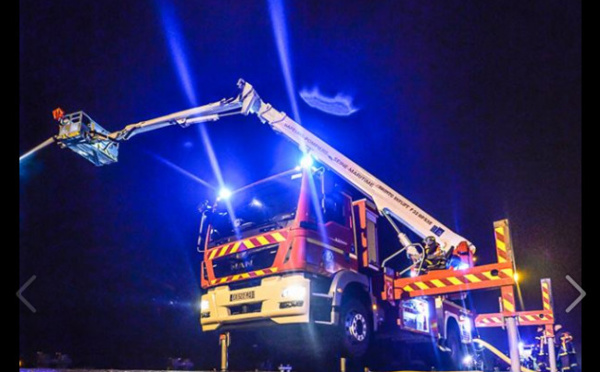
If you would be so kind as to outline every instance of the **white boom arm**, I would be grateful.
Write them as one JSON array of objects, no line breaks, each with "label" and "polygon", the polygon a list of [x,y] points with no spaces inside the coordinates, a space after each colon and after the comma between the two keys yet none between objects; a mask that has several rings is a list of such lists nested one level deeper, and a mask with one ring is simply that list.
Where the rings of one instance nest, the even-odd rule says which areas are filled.
[{"label": "white boom arm", "polygon": [[363,193],[371,198],[381,214],[385,213],[394,217],[422,238],[433,235],[445,251],[458,246],[459,242],[465,242],[473,252],[476,248],[468,241],[431,216],[426,212],[341,153],[336,150],[282,112],[278,111],[268,104],[259,99],[260,104],[258,108],[253,104],[251,108],[263,122],[269,124],[275,131],[284,135],[298,146],[302,151],[310,154],[319,162],[327,167]]},{"label": "white boom arm", "polygon": [[276,110],[270,104],[264,103],[250,84],[240,79],[238,85],[240,92],[237,97],[223,100],[217,102],[130,125],[118,131],[102,136],[111,141],[118,142],[126,140],[137,134],[154,130],[173,125],[187,126],[191,124],[217,120],[225,116],[238,114],[247,115],[251,113],[256,114],[263,123],[267,123],[273,130],[282,134],[299,146],[302,151],[309,154],[373,200],[381,214],[391,215],[422,238],[433,235],[446,252],[464,241],[474,251],[475,247],[468,241],[431,216],[399,193],[323,141],[282,112]]}]

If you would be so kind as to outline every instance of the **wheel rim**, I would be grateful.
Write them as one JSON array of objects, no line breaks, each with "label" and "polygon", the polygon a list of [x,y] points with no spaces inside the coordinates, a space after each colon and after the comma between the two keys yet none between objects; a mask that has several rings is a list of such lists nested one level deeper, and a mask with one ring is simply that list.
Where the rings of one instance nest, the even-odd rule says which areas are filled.
[{"label": "wheel rim", "polygon": [[347,314],[345,321],[345,328],[348,338],[354,342],[362,342],[366,340],[368,330],[366,318],[360,312],[352,311]]}]

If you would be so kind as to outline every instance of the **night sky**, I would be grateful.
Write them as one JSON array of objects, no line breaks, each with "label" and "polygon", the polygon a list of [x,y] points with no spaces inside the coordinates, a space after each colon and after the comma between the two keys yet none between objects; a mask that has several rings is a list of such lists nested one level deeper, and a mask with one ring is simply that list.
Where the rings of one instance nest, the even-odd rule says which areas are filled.
[{"label": "night sky", "polygon": [[[564,278],[567,274],[581,283],[581,3],[577,1],[369,1],[285,2],[284,15],[275,34],[267,1],[42,1],[20,1],[20,105],[19,144],[21,154],[57,132],[50,112],[59,105],[68,112],[83,110],[108,130],[234,95],[238,77],[251,82],[265,101],[292,115],[294,109],[286,85],[286,70],[294,87],[299,116],[303,125],[478,246],[479,263],[491,263],[495,257],[492,224],[497,219],[510,218],[526,309],[541,309],[540,278],[552,278],[558,321],[581,339],[581,307],[566,315],[565,309],[579,294]],[[36,314],[20,306],[20,353],[28,359],[37,351],[69,353],[78,366],[163,368],[167,357],[186,356],[203,365],[215,365],[216,336],[202,334],[198,320],[199,258],[195,247],[199,217],[195,207],[216,192],[167,164],[172,164],[215,186],[219,185],[200,126],[184,129],[176,127],[138,136],[121,146],[119,164],[100,168],[54,145],[20,164],[20,281],[38,276],[25,295],[38,310]],[[233,189],[298,164],[299,150],[254,118],[236,117],[205,125],[224,182]],[[359,110],[348,117],[330,116],[304,104],[297,92],[317,87],[325,96],[348,95]],[[480,312],[497,311],[497,292],[474,296]],[[275,35],[283,36],[289,65],[283,70]],[[502,331],[482,332],[504,348]],[[531,330],[520,329],[523,337],[532,337]]]}]

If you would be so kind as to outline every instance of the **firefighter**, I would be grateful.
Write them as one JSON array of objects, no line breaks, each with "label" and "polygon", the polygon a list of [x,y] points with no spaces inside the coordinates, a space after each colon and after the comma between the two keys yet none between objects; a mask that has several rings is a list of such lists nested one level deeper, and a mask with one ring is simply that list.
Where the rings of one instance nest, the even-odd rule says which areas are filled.
[{"label": "firefighter", "polygon": [[579,370],[576,356],[576,352],[573,343],[573,337],[568,331],[564,331],[559,335],[559,339],[560,343],[558,356],[560,361],[561,367],[561,372],[569,371],[570,372],[578,372]]},{"label": "firefighter", "polygon": [[424,239],[423,244],[424,249],[425,253],[425,259],[424,264],[427,268],[427,270],[439,270],[447,268],[447,257],[445,253],[441,248],[440,244],[436,240],[434,236],[429,236]]},{"label": "firefighter", "polygon": [[549,371],[549,363],[547,349],[547,337],[543,327],[538,327],[537,330],[539,336],[535,337],[537,343],[534,348],[533,353],[533,357],[535,361],[536,370],[538,371],[545,372]]}]

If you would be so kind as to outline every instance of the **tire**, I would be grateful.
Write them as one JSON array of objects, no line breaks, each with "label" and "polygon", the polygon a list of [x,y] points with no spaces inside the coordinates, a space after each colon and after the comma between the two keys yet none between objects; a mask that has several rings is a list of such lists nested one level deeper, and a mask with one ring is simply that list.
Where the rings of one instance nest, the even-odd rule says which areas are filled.
[{"label": "tire", "polygon": [[340,343],[342,356],[353,359],[358,359],[364,356],[368,350],[373,330],[372,323],[372,316],[361,302],[353,298],[342,304],[340,315]]},{"label": "tire", "polygon": [[447,358],[446,367],[455,370],[464,370],[462,362],[466,354],[466,347],[461,341],[460,333],[457,325],[453,323],[448,325],[448,331],[446,345],[451,351],[447,353]]}]

